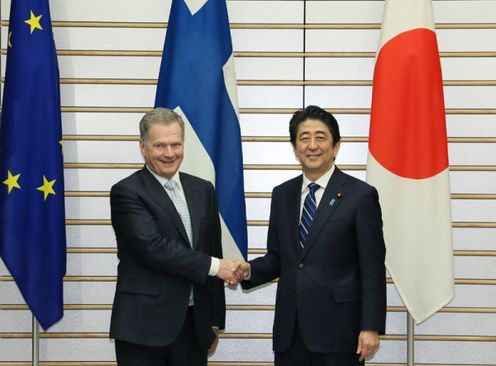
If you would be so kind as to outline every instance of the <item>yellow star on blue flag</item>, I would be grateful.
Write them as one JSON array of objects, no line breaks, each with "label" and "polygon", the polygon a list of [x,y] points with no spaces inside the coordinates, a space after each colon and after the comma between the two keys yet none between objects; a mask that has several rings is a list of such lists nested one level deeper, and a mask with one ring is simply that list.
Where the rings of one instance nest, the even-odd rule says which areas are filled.
[{"label": "yellow star on blue flag", "polygon": [[21,189],[21,188],[18,181],[21,174],[19,174],[13,175],[9,169],[7,179],[3,181],[3,185],[4,183],[8,188],[8,194],[10,194],[14,188]]},{"label": "yellow star on blue flag", "polygon": [[42,16],[41,14],[37,16],[36,17],[32,10],[31,12],[30,10],[30,18],[24,21],[29,25],[30,25],[30,33],[33,33],[35,29],[43,30],[42,25],[41,27],[40,21]]},{"label": "yellow star on blue flag", "polygon": [[54,185],[56,181],[57,180],[53,180],[49,181],[43,174],[43,184],[36,189],[44,193],[44,201],[46,201],[49,195],[55,195],[56,193],[53,188]]}]

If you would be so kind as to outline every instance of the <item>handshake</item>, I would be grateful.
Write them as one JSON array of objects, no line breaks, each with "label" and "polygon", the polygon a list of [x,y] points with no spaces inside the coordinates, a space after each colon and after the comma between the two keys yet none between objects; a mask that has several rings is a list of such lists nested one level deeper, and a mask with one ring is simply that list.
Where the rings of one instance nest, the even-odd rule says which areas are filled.
[{"label": "handshake", "polygon": [[231,286],[235,286],[245,279],[250,276],[250,264],[246,262],[240,260],[220,259],[220,265],[219,270],[216,276],[221,279],[226,283]]}]

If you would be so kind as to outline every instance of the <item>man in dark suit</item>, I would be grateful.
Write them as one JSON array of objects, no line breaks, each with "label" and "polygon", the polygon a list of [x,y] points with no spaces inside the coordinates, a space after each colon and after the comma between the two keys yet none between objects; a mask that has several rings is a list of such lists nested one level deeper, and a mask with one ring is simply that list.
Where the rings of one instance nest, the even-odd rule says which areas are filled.
[{"label": "man in dark suit", "polygon": [[225,300],[223,280],[230,280],[239,262],[222,259],[220,225],[214,190],[210,182],[178,171],[183,159],[184,123],[179,115],[169,109],[157,108],[147,113],[140,122],[140,148],[146,164],[144,168],[119,182],[112,187],[110,195],[112,224],[116,235],[119,259],[117,284],[110,325],[110,337],[115,339],[116,355],[118,366],[194,366],[207,365],[207,354],[214,352],[218,339],[217,332],[225,327]]},{"label": "man in dark suit", "polygon": [[362,365],[365,357],[372,355],[379,345],[379,335],[385,332],[386,298],[385,269],[385,247],[383,238],[381,213],[377,191],[366,183],[342,172],[333,164],[340,147],[340,134],[337,122],[331,114],[316,106],[310,106],[295,113],[290,122],[290,137],[295,153],[303,168],[303,174],[274,188],[272,196],[266,255],[241,266],[237,273],[239,279],[246,278],[241,285],[248,289],[278,278],[273,336],[276,366],[341,366]]}]

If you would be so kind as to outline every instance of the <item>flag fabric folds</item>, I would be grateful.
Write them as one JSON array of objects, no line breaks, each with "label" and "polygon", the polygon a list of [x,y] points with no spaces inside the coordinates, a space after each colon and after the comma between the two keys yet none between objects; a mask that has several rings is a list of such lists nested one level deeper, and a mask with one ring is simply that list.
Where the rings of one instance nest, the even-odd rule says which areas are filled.
[{"label": "flag fabric folds", "polygon": [[27,304],[42,327],[46,330],[63,316],[63,278],[66,268],[66,250],[61,120],[60,105],[59,76],[55,45],[53,39],[48,0],[12,0],[9,27],[6,72],[0,130],[0,255],[19,288]]},{"label": "flag fabric folds", "polygon": [[173,109],[183,117],[186,127],[185,158],[180,169],[214,182],[221,217],[223,253],[226,258],[246,258],[247,246],[246,212],[245,207],[242,156],[235,74],[231,37],[225,0],[173,0],[171,8],[156,95],[155,106]]},{"label": "flag fabric folds", "polygon": [[387,250],[386,263],[389,272],[404,303],[416,322],[420,323],[452,300],[454,292],[451,209],[446,126],[441,68],[433,17],[431,0],[386,0],[381,42],[377,55],[374,73],[367,173],[367,181],[378,189],[383,212],[384,232]]}]

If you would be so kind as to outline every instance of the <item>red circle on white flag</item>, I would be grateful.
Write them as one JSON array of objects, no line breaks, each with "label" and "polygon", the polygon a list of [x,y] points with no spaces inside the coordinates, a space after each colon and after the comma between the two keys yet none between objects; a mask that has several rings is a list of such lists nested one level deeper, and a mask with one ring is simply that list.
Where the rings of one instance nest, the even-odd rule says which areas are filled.
[{"label": "red circle on white flag", "polygon": [[407,178],[422,179],[434,176],[448,167],[447,139],[442,79],[438,48],[435,33],[427,29],[415,29],[400,34],[386,43],[380,50],[375,67],[369,142],[370,152],[379,163],[394,174]]}]

